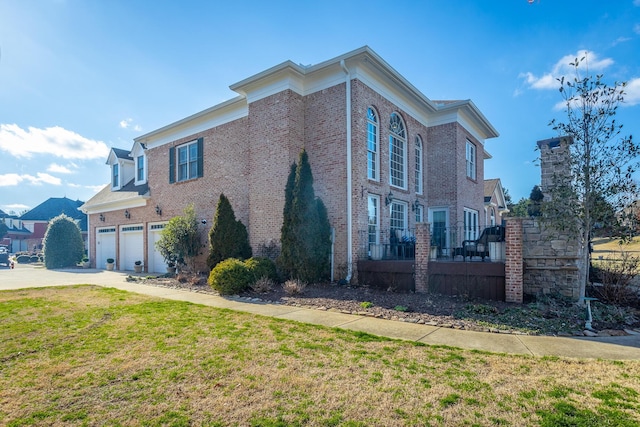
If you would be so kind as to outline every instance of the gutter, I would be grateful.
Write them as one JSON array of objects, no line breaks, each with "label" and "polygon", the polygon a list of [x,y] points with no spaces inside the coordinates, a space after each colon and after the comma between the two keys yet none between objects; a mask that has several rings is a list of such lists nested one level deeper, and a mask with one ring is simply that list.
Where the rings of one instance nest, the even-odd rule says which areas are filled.
[{"label": "gutter", "polygon": [[353,233],[352,226],[352,157],[351,136],[352,132],[351,113],[351,85],[350,72],[345,63],[345,59],[340,59],[340,65],[346,76],[346,136],[346,150],[347,184],[347,257],[347,275],[345,280],[348,284],[351,280],[353,269],[353,258],[352,237]]}]

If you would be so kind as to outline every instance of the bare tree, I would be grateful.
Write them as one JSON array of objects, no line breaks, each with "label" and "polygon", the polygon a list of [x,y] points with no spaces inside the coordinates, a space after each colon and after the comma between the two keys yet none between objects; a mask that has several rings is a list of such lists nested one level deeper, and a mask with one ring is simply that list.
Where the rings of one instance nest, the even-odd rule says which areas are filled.
[{"label": "bare tree", "polygon": [[[588,279],[589,245],[595,223],[603,217],[602,206],[612,206],[619,215],[630,212],[629,207],[636,197],[637,189],[633,176],[640,164],[637,157],[640,152],[640,147],[633,142],[632,136],[621,136],[622,125],[615,121],[617,109],[624,100],[626,82],[617,82],[610,86],[603,82],[603,75],[580,77],[581,64],[587,57],[581,57],[570,64],[576,73],[573,78],[559,78],[560,91],[565,103],[566,121],[551,120],[550,126],[569,141],[569,160],[565,176],[559,177],[552,189],[543,189],[551,194],[551,200],[544,203],[544,214],[554,228],[572,232],[579,238],[582,267],[580,280],[579,299],[583,300]],[[626,236],[618,229],[621,238]]]}]

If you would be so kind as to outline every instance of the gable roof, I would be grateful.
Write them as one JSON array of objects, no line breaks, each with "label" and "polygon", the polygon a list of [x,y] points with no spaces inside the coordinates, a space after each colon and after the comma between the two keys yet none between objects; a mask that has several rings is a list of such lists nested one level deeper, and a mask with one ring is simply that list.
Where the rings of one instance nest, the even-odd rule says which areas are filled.
[{"label": "gable roof", "polygon": [[49,198],[44,202],[19,217],[20,220],[27,221],[48,221],[57,216],[64,214],[71,218],[79,221],[80,230],[87,231],[87,221],[86,214],[77,209],[85,203],[78,200],[74,201],[65,197],[61,198]]}]

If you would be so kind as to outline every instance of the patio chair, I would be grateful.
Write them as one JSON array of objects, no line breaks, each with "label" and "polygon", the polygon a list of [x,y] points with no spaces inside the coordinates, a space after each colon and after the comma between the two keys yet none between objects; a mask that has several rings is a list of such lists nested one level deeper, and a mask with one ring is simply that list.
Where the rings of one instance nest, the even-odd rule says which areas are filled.
[{"label": "patio chair", "polygon": [[503,242],[505,239],[505,229],[502,225],[497,225],[485,228],[476,240],[464,240],[461,247],[454,249],[454,257],[457,255],[461,255],[465,261],[468,256],[470,259],[475,256],[481,257],[483,262],[486,257],[489,257],[489,242]]}]

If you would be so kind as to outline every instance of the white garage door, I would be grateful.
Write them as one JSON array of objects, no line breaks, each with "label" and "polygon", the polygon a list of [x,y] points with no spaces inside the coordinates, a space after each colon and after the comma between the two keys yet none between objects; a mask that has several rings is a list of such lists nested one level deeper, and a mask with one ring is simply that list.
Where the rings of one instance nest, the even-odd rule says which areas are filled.
[{"label": "white garage door", "polygon": [[156,249],[155,244],[160,238],[162,230],[165,226],[165,224],[152,224],[149,226],[148,239],[148,264],[149,272],[154,273],[162,274],[166,273],[166,265],[162,256],[158,250]]},{"label": "white garage door", "polygon": [[100,228],[96,230],[96,268],[102,269],[106,269],[106,262],[107,258],[116,258],[116,230],[114,226],[109,228]]},{"label": "white garage door", "polygon": [[143,234],[143,225],[137,225],[135,226],[122,226],[120,230],[120,239],[119,244],[120,259],[118,263],[118,269],[133,271],[135,261],[143,261],[144,257]]}]

